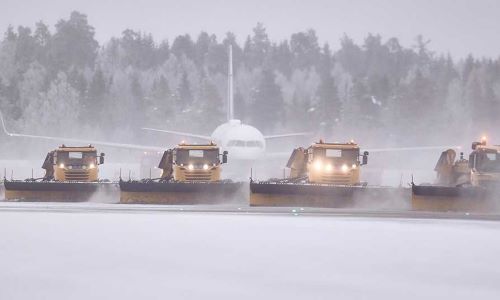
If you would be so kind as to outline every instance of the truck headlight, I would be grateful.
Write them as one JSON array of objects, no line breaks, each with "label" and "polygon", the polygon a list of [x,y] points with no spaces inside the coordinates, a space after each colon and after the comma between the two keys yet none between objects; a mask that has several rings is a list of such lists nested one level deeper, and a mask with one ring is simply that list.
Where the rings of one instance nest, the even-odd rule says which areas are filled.
[{"label": "truck headlight", "polygon": [[95,164],[94,163],[90,163],[89,165],[89,169],[91,169],[95,168]]},{"label": "truck headlight", "polygon": [[317,171],[321,171],[322,169],[322,162],[318,160],[319,161],[315,161],[314,164],[314,169]]},{"label": "truck headlight", "polygon": [[60,163],[62,164],[59,164],[59,168],[61,168],[61,169],[65,167],[64,163]]},{"label": "truck headlight", "polygon": [[343,164],[341,168],[342,172],[344,172],[344,173],[348,171],[349,169],[347,165],[345,164]]},{"label": "truck headlight", "polygon": [[204,164],[203,166],[203,170],[208,170],[209,167],[208,164]]},{"label": "truck headlight", "polygon": [[329,172],[333,170],[333,166],[331,164],[327,164],[329,165],[326,165],[325,170]]},{"label": "truck headlight", "polygon": [[356,169],[357,167],[357,165],[356,164],[352,164],[352,169]]},{"label": "truck headlight", "polygon": [[193,164],[189,164],[188,167],[189,170],[193,170],[194,168]]}]

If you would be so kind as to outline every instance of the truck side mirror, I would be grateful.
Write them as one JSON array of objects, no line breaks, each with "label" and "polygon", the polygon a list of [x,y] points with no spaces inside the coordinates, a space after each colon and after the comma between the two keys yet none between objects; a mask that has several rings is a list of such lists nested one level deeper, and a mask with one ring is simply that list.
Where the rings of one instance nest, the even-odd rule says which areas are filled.
[{"label": "truck side mirror", "polygon": [[368,157],[369,153],[370,152],[366,151],[363,153],[362,160],[362,165],[367,165],[368,161]]},{"label": "truck side mirror", "polygon": [[477,146],[482,144],[479,142],[473,142],[471,148],[473,149],[471,150],[476,150]]},{"label": "truck side mirror", "polygon": [[474,152],[469,155],[468,166],[469,169],[472,170],[476,167],[477,152]]},{"label": "truck side mirror", "polygon": [[102,152],[100,156],[99,159],[100,157],[99,164],[104,164],[104,158],[105,154],[103,153]]},{"label": "truck side mirror", "polygon": [[227,157],[228,153],[228,151],[224,151],[222,157],[222,161],[223,165],[225,163],[227,163],[228,159]]}]

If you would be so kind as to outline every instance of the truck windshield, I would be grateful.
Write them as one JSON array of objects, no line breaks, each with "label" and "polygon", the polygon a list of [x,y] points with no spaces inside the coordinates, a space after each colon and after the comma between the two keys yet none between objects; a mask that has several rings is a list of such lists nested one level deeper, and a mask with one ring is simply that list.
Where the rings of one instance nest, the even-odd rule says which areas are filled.
[{"label": "truck windshield", "polygon": [[176,164],[219,164],[219,150],[217,149],[202,150],[198,149],[178,149],[176,152]]},{"label": "truck windshield", "polygon": [[87,164],[94,163],[94,165],[97,161],[97,154],[94,150],[94,152],[71,151],[70,151],[58,151],[57,154],[57,163],[59,164],[63,163],[68,165],[75,164]]},{"label": "truck windshield", "polygon": [[314,158],[333,162],[354,163],[358,162],[359,156],[359,149],[335,149],[315,148],[313,154]]},{"label": "truck windshield", "polygon": [[500,172],[500,155],[496,152],[478,152],[473,154],[471,158],[474,162],[474,166],[478,171],[483,172]]}]

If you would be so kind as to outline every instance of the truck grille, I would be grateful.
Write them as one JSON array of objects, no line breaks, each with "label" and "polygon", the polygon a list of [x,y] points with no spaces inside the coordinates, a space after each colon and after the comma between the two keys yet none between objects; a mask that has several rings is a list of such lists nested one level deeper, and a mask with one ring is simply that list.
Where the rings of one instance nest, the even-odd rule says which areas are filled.
[{"label": "truck grille", "polygon": [[205,171],[190,171],[185,173],[185,177],[187,181],[210,181],[211,177],[211,172]]},{"label": "truck grille", "polygon": [[87,170],[79,169],[74,169],[70,170],[65,170],[65,176],[66,180],[71,181],[88,181],[89,179],[89,174]]},{"label": "truck grille", "polygon": [[328,184],[345,185],[350,185],[351,183],[351,178],[350,174],[322,174],[321,179],[322,183]]}]

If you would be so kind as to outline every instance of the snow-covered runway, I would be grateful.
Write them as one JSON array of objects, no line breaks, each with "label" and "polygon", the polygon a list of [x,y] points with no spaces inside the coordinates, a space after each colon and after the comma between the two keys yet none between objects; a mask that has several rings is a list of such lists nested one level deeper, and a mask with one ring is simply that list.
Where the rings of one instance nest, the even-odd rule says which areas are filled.
[{"label": "snow-covered runway", "polygon": [[418,299],[426,298],[447,299],[497,299],[500,294],[500,222],[460,220],[420,220],[272,215],[189,212],[151,213],[114,212],[26,211],[3,211],[0,216],[0,299],[264,299],[376,299],[381,298]]}]

